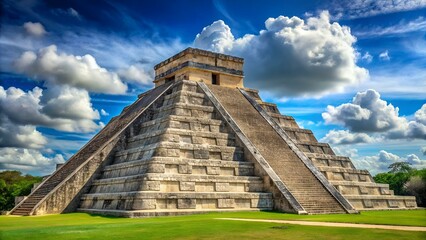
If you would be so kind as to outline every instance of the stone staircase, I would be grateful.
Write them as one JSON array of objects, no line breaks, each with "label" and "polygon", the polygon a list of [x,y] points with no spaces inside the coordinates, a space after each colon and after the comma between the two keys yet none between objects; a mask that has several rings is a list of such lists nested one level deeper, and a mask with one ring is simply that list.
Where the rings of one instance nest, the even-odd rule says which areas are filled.
[{"label": "stone staircase", "polygon": [[329,144],[318,142],[311,130],[301,129],[296,122],[293,117],[282,115],[281,114],[275,104],[266,103],[261,100],[256,90],[246,89],[250,94],[256,100],[293,140],[297,145],[309,158],[313,163],[323,174],[336,189],[358,210],[397,209],[408,209],[417,207],[415,198],[411,196],[395,196],[392,190],[390,190],[388,184],[381,184],[375,183],[370,173],[366,170],[357,170],[349,157],[336,156]]},{"label": "stone staircase", "polygon": [[217,99],[241,129],[241,130],[260,152],[270,166],[277,174],[294,197],[305,210],[308,214],[333,213],[346,213],[346,209],[342,205],[326,188],[317,178],[314,174],[303,162],[295,152],[288,144],[251,104],[242,94],[238,89],[228,88],[224,88],[219,86],[209,85],[208,87]]},{"label": "stone staircase", "polygon": [[78,211],[132,217],[187,214],[191,213],[215,211],[260,210],[273,210],[272,194],[265,191],[263,178],[256,176],[254,164],[246,161],[243,149],[237,143],[235,136],[222,120],[203,93],[198,90],[196,82],[186,81],[179,81],[168,95],[164,96],[161,103],[154,104],[152,108],[147,110],[151,115],[143,120],[133,130],[134,135],[129,137],[125,148],[116,152],[112,164],[104,167],[99,178],[93,181],[89,191],[82,196]]},{"label": "stone staircase", "polygon": [[35,215],[53,213],[60,213],[66,210],[73,202],[78,195],[83,189],[86,184],[90,183],[91,178],[102,165],[110,153],[115,147],[120,138],[120,134],[124,132],[129,124],[145,110],[145,107],[149,105],[159,97],[171,86],[168,84],[154,89],[139,97],[137,101],[123,110],[120,115],[114,118],[90,141],[61,167],[45,180],[26,198],[11,211],[10,215]]}]

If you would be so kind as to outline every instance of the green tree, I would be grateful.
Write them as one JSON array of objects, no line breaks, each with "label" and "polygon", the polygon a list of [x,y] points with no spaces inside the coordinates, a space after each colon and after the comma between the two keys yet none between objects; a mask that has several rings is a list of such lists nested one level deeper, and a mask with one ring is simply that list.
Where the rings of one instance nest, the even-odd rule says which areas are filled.
[{"label": "green tree", "polygon": [[42,181],[42,177],[37,177],[29,175],[22,175],[22,173],[18,171],[4,171],[0,173],[0,211],[12,209],[14,205],[14,201],[15,197],[20,196],[25,196],[30,194],[33,184]]},{"label": "green tree", "polygon": [[401,172],[404,173],[408,173],[412,171],[413,171],[413,169],[410,165],[410,163],[406,162],[397,162],[393,163],[387,168],[392,170],[388,171],[391,173],[397,173]]}]

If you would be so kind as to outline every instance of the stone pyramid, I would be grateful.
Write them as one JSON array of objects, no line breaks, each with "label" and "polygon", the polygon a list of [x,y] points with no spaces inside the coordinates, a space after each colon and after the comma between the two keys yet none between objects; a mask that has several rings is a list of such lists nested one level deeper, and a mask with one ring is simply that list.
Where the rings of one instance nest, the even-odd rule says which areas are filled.
[{"label": "stone pyramid", "polygon": [[376,184],[367,170],[356,170],[349,158],[335,155],[328,144],[318,142],[311,131],[300,128],[292,117],[281,115],[275,104],[262,102],[257,90],[243,88],[243,59],[197,49],[189,48],[155,66],[155,88],[141,95],[135,103],[127,107],[66,163],[45,180],[24,200],[10,212],[15,215],[37,215],[75,211],[131,217],[189,214],[199,212],[222,211],[249,211],[272,210],[302,214],[343,213],[355,213],[359,210],[416,208],[415,197],[395,196],[386,184]]}]

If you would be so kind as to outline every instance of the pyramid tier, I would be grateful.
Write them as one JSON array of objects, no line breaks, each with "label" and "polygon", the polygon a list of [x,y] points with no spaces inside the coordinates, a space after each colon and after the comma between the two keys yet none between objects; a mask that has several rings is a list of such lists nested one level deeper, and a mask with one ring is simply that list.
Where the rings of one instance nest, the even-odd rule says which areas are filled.
[{"label": "pyramid tier", "polygon": [[264,191],[263,178],[256,176],[253,163],[245,161],[243,148],[236,144],[235,135],[228,130],[222,120],[218,118],[214,109],[205,98],[204,94],[197,92],[194,83],[185,81],[177,84],[169,94],[165,95],[162,104],[155,105],[150,111],[150,118],[145,118],[139,122],[127,139],[126,148],[116,151],[112,164],[104,167],[99,179],[93,181],[89,192],[82,197],[79,210],[84,212],[139,216],[146,216],[168,214],[184,214],[196,211],[228,211],[233,209],[256,210],[270,210],[273,206],[272,194]]}]

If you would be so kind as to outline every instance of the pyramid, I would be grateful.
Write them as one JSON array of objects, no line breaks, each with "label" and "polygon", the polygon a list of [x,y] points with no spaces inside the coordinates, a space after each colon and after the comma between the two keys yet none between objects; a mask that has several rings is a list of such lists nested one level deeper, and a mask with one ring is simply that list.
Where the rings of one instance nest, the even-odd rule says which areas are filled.
[{"label": "pyramid", "polygon": [[193,48],[189,48],[155,66],[155,88],[140,95],[134,103],[127,107],[62,166],[46,179],[28,196],[10,212],[14,215],[38,215],[69,212],[82,212],[130,217],[176,215],[206,212],[271,210],[301,214],[356,213],[360,210],[377,209],[408,209],[417,207],[415,198],[410,196],[395,196],[387,184],[376,184],[368,171],[356,169],[348,157],[336,156],[328,144],[318,142],[310,130],[299,128],[293,117],[282,115],[275,104],[263,102],[256,90],[243,87],[243,59]]}]

